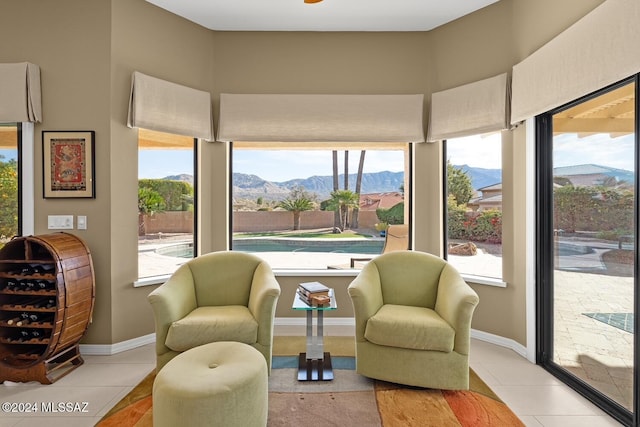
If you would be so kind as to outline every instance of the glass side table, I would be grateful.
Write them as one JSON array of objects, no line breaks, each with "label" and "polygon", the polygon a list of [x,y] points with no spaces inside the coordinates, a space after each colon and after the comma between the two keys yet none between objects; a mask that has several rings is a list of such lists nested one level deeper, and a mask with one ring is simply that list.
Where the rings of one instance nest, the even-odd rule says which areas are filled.
[{"label": "glass side table", "polygon": [[[300,299],[297,292],[293,302],[292,309],[306,311],[306,352],[299,355],[298,378],[299,381],[326,381],[333,380],[333,373],[330,356],[330,352],[324,352],[323,339],[323,319],[325,311],[336,310],[337,306],[333,289],[330,289],[329,294],[331,300],[329,305],[319,307],[317,306],[310,306]],[[315,336],[313,329],[313,314],[315,311],[317,319]]]}]

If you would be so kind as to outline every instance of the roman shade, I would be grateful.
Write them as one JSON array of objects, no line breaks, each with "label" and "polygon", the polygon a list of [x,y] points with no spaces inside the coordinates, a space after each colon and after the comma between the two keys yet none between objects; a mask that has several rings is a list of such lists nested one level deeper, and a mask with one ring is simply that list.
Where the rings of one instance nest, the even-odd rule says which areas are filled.
[{"label": "roman shade", "polygon": [[505,73],[497,76],[432,94],[428,141],[433,142],[446,139],[480,134],[508,129],[509,125],[509,76]]},{"label": "roman shade", "polygon": [[511,123],[516,123],[545,112],[630,76],[640,71],[640,57],[639,53],[640,39],[640,2],[636,0],[607,0],[591,12],[518,64],[513,67],[512,82],[512,110]]},{"label": "roman shade", "polygon": [[308,142],[424,142],[423,111],[423,95],[364,95],[278,94],[228,94],[222,93],[220,101],[220,110],[217,139],[221,141]]},{"label": "roman shade", "polygon": [[0,123],[19,122],[42,122],[40,69],[37,65],[26,62],[20,63],[12,63],[0,64]]},{"label": "roman shade", "polygon": [[139,72],[134,72],[132,77],[127,126],[141,128],[180,135],[195,137],[211,141],[214,139],[212,116],[211,95],[207,92],[191,88],[143,74]]}]

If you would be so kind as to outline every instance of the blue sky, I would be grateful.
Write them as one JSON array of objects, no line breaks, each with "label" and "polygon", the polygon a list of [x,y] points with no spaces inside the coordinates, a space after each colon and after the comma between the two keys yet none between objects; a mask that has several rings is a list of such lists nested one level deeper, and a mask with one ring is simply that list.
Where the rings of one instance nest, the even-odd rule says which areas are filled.
[{"label": "blue sky", "polygon": [[[256,151],[238,150],[233,153],[233,171],[241,173],[254,174],[271,181],[280,182],[297,178],[305,178],[313,176],[331,176],[333,172],[332,151],[292,151],[270,150]],[[365,156],[364,171],[368,173],[386,171],[398,172],[404,170],[404,153],[400,151],[381,151],[367,150]],[[360,150],[349,151],[349,174],[357,173],[360,154]],[[344,172],[344,151],[338,151],[338,166],[340,175]]]},{"label": "blue sky", "polygon": [[598,134],[581,138],[577,138],[576,134],[564,134],[554,138],[554,166],[557,167],[584,164],[596,164],[630,171],[634,171],[634,135],[632,134],[615,138],[609,138],[607,134]]},{"label": "blue sky", "polygon": [[[324,176],[332,174],[332,164],[331,151],[291,151],[269,150],[260,151],[236,150],[234,154],[234,172],[253,173],[264,179],[278,182],[296,178],[305,178],[316,175]],[[554,138],[554,166],[563,166],[592,163],[632,171],[634,170],[634,135],[613,138],[600,134],[579,139],[575,134],[566,134]],[[448,141],[447,156],[456,165],[466,164],[470,166],[496,169],[500,168],[500,157],[493,154],[500,152],[499,139],[495,136],[460,138]],[[157,178],[184,173],[192,173],[192,161],[191,152],[179,150],[145,150],[140,153],[140,177]],[[394,171],[403,171],[404,157],[401,151],[391,152],[368,150],[365,159],[365,172]],[[359,150],[350,152],[350,173],[356,173],[359,159]],[[15,150],[0,150],[0,154],[6,159],[15,158]],[[339,152],[339,171],[343,173],[343,152]]]}]

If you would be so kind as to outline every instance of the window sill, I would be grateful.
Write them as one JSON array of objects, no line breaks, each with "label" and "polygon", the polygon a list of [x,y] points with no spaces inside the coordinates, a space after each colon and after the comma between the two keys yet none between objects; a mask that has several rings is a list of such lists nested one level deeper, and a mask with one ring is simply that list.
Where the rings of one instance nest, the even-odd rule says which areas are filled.
[{"label": "window sill", "polygon": [[172,276],[168,274],[169,275],[164,275],[148,277],[139,279],[133,282],[133,287],[135,288],[162,284],[168,280]]},{"label": "window sill", "polygon": [[[315,269],[274,269],[275,276],[288,277],[355,277],[359,274],[360,270],[354,269]],[[463,279],[468,282],[475,284],[489,286],[506,288],[508,284],[500,279],[487,277],[462,274]]]},{"label": "window sill", "polygon": [[507,283],[500,279],[480,276],[471,275],[467,274],[461,274],[461,275],[465,281],[470,283],[489,286],[505,288],[507,287]]},{"label": "window sill", "polygon": [[315,277],[356,277],[361,270],[353,269],[280,269],[274,268],[273,271],[277,278],[278,276],[285,277],[295,277],[299,276],[306,277],[304,276]]},{"label": "window sill", "polygon": [[[354,269],[290,269],[273,269],[275,276],[286,277],[355,277],[359,274],[360,270]],[[507,283],[499,279],[470,275],[466,274],[462,274],[463,279],[468,282],[475,284],[489,286],[507,288]],[[171,275],[157,276],[139,279],[133,283],[133,287],[141,287],[157,285],[166,282]]]}]

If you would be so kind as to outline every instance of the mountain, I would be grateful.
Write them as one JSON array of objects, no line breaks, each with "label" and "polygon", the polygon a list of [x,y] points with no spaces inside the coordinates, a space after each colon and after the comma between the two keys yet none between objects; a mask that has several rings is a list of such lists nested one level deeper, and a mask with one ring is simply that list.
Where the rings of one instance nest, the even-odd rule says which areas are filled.
[{"label": "mountain", "polygon": [[[384,171],[375,173],[364,173],[362,179],[362,193],[373,193],[398,191],[404,182],[404,172],[394,172]],[[329,195],[333,189],[333,176],[314,176],[304,179],[295,179],[278,183],[288,189],[298,186],[302,186],[308,191]],[[349,189],[354,190],[356,184],[357,174],[349,174]],[[344,187],[344,174],[340,174],[338,178],[340,187]]]},{"label": "mountain", "polygon": [[[303,186],[308,192],[317,194],[320,200],[327,199],[333,189],[333,176],[313,176],[306,178],[301,178],[280,182],[271,182],[254,175],[233,173],[233,190],[235,199],[254,199],[261,197],[266,200],[279,200],[287,196],[292,189],[297,186]],[[385,172],[369,173],[363,174],[362,183],[362,193],[373,193],[398,191],[404,182],[404,172]],[[349,174],[349,188],[354,190],[357,174]],[[344,173],[338,177],[341,189],[344,181]]]},{"label": "mountain", "polygon": [[471,178],[472,186],[474,190],[475,190],[502,182],[502,173],[501,169],[487,169],[483,168],[471,167],[465,164],[460,166],[454,165],[454,167],[461,169]]},{"label": "mountain", "polygon": [[189,174],[180,174],[178,175],[173,175],[164,177],[165,180],[182,181],[187,182],[193,185],[194,180],[193,179],[193,175]]},{"label": "mountain", "polygon": [[[283,200],[295,186],[303,186],[308,192],[317,194],[319,200],[327,199],[333,189],[333,176],[314,176],[289,180],[281,182],[272,182],[253,174],[233,173],[233,199],[248,199],[253,200],[260,198],[267,200]],[[373,173],[364,173],[362,180],[362,193],[377,193],[398,191],[404,183],[404,172],[396,172],[384,171]],[[472,182],[473,188],[476,189],[501,182],[501,171],[497,169],[486,169],[464,166],[457,166],[467,172]],[[180,180],[193,183],[193,176],[186,174],[165,177],[165,179]],[[349,174],[349,188],[354,190],[357,174]],[[343,188],[344,174],[340,174],[339,179],[340,187]]]}]

